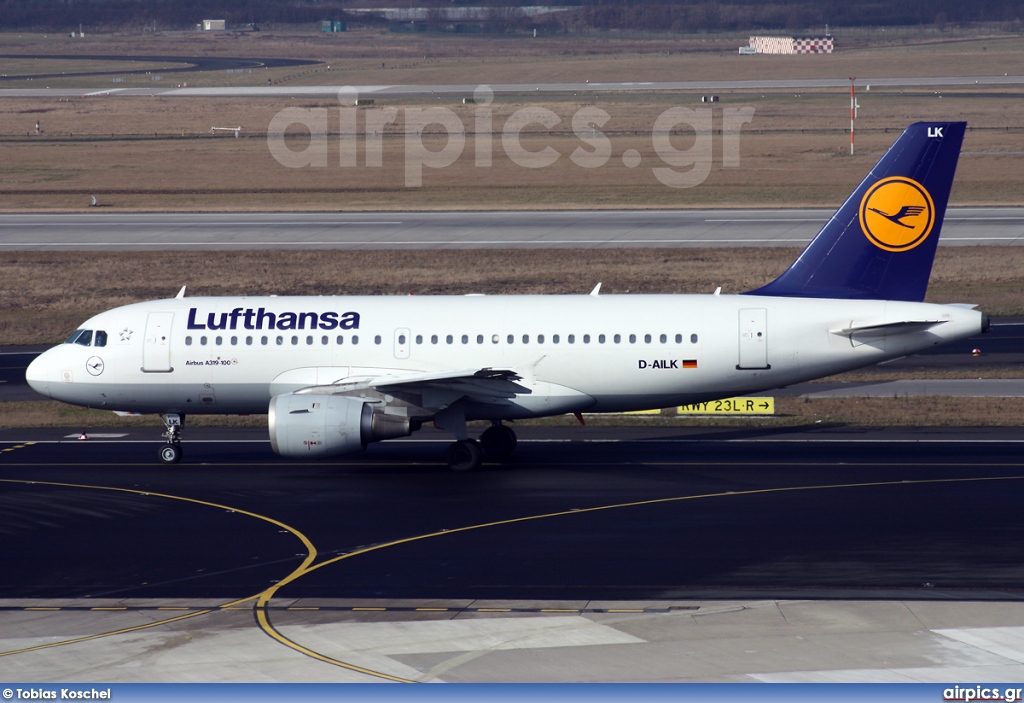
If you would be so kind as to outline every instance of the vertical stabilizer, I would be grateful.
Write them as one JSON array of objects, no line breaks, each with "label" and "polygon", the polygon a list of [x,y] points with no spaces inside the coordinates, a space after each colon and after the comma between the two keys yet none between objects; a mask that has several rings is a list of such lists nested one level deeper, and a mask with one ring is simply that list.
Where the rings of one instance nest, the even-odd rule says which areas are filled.
[{"label": "vertical stabilizer", "polygon": [[776,280],[747,294],[793,297],[922,301],[926,291],[953,178],[966,127],[966,122],[921,122],[909,126],[791,266]]}]

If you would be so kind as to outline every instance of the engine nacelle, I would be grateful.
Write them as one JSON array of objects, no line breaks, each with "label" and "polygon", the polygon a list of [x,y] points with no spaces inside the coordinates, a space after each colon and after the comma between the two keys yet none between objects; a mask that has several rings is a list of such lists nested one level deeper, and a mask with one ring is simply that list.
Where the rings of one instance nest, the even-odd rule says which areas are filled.
[{"label": "engine nacelle", "polygon": [[269,431],[272,448],[277,454],[288,457],[332,457],[363,450],[369,442],[410,435],[413,428],[410,418],[375,412],[374,403],[365,399],[347,396],[293,393],[275,396],[269,404]]}]

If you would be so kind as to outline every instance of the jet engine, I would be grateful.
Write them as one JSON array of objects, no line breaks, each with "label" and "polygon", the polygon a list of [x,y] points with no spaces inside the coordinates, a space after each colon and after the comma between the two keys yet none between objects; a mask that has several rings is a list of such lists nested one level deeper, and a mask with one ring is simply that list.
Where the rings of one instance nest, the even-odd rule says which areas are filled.
[{"label": "jet engine", "polygon": [[305,393],[293,393],[275,396],[269,404],[269,432],[272,448],[277,454],[288,457],[331,457],[363,450],[369,442],[411,435],[414,428],[412,420],[406,416],[390,415],[382,412],[383,405],[363,398],[335,395],[324,395]]}]

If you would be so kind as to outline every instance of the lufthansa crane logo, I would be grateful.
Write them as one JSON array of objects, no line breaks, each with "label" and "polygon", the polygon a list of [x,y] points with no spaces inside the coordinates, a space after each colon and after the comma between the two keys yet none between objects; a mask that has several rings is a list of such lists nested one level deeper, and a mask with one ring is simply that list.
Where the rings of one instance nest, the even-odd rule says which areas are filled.
[{"label": "lufthansa crane logo", "polygon": [[919,183],[907,177],[891,177],[880,180],[869,189],[862,199],[859,210],[859,218],[862,229],[869,240],[881,249],[893,252],[909,251],[924,242],[932,230],[935,217],[935,208],[930,193]]},{"label": "lufthansa crane logo", "polygon": [[102,374],[104,369],[104,362],[99,356],[93,356],[88,359],[86,363],[86,368],[89,374],[93,376],[98,376]]}]

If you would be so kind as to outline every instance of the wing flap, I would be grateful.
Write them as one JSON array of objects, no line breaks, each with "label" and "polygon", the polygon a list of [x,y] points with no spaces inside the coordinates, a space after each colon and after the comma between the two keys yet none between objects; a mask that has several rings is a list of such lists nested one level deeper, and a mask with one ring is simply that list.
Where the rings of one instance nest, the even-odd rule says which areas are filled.
[{"label": "wing flap", "polygon": [[367,386],[379,392],[423,394],[429,392],[465,397],[474,401],[491,403],[509,400],[520,394],[529,394],[530,390],[517,382],[523,377],[511,369],[496,369],[488,368],[432,373],[415,374],[397,377],[382,377],[369,382]]}]

